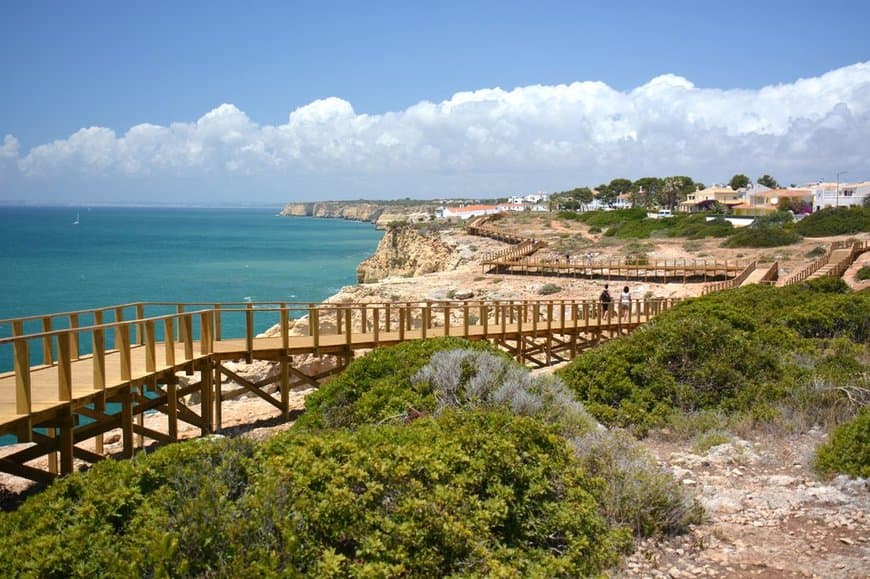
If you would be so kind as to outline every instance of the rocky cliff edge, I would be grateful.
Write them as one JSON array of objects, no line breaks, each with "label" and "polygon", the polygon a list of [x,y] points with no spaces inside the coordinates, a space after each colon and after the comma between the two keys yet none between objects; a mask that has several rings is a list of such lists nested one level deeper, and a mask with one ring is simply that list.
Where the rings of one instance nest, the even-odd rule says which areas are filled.
[{"label": "rocky cliff edge", "polygon": [[383,204],[367,202],[337,202],[328,201],[324,202],[291,203],[285,206],[279,215],[288,216],[304,216],[326,218],[338,218],[373,223],[380,229],[384,229],[392,222],[425,219],[434,212],[434,205],[423,204],[405,205]]}]

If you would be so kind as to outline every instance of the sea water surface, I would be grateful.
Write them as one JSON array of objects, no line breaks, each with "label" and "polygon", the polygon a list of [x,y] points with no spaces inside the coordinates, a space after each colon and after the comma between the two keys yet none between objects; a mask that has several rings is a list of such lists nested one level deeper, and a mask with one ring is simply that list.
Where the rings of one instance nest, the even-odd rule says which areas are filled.
[{"label": "sea water surface", "polygon": [[[68,208],[0,207],[0,319],[78,310],[141,301],[180,302],[226,302],[261,301],[316,302],[326,298],[345,285],[355,283],[357,264],[373,253],[382,233],[369,224],[340,220],[277,216],[278,209],[126,208]],[[11,369],[11,348],[1,348],[0,372]],[[264,315],[256,318],[258,332],[275,322]],[[0,324],[0,337],[10,336],[9,326]],[[233,328],[225,326],[225,334],[232,335]]]}]

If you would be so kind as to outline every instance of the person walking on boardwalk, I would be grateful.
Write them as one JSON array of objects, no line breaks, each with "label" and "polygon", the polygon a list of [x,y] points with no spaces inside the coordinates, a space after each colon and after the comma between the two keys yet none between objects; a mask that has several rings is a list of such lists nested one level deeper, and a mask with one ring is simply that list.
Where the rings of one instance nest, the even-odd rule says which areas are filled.
[{"label": "person walking on boardwalk", "polygon": [[612,301],[612,297],[609,291],[609,285],[605,283],[604,289],[601,293],[599,298],[601,305],[602,313],[605,314],[609,311],[609,306]]},{"label": "person walking on boardwalk", "polygon": [[621,313],[630,314],[631,300],[630,290],[628,286],[624,286],[624,287],[620,296],[620,305]]}]

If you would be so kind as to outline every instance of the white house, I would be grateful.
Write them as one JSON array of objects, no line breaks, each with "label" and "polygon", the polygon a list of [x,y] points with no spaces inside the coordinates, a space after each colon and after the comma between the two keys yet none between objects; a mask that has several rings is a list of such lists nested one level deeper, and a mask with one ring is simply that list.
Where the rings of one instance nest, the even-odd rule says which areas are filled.
[{"label": "white house", "polygon": [[870,194],[870,181],[846,183],[819,183],[806,186],[812,191],[813,203],[813,210],[817,211],[825,208],[834,207],[862,206],[865,200]]}]

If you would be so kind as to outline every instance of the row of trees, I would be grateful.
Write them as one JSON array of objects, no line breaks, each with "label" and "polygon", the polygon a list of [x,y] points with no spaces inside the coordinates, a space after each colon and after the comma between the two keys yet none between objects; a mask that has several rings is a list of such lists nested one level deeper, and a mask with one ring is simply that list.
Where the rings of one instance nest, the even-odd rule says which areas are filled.
[{"label": "row of trees", "polygon": [[[596,198],[603,203],[613,203],[619,195],[630,194],[632,205],[646,207],[655,206],[673,208],[687,197],[689,193],[705,187],[704,183],[694,181],[691,177],[678,175],[661,178],[655,177],[644,177],[633,181],[625,178],[617,178],[597,186],[594,191],[588,187],[580,187],[557,193],[551,196],[551,205],[555,208],[575,210],[591,202]],[[746,187],[750,184],[750,179],[744,174],[735,174],[729,183],[730,187],[735,190]],[[772,188],[778,188],[779,184],[769,175],[765,174],[756,181],[760,184]]]},{"label": "row of trees", "polygon": [[[751,182],[748,176],[741,174],[735,174],[730,181],[729,185],[733,190],[748,187]],[[765,174],[756,180],[756,183],[767,187],[771,189],[778,189],[780,186],[776,180],[772,176]]]}]

